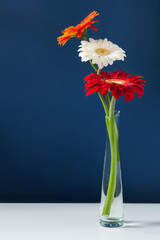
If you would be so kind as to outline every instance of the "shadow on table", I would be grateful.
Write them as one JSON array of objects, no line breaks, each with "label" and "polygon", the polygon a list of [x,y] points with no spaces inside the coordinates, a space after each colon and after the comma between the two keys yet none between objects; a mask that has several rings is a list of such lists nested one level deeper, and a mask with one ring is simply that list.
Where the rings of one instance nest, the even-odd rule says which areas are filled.
[{"label": "shadow on table", "polygon": [[160,221],[125,221],[123,228],[141,228],[156,227],[160,227]]}]

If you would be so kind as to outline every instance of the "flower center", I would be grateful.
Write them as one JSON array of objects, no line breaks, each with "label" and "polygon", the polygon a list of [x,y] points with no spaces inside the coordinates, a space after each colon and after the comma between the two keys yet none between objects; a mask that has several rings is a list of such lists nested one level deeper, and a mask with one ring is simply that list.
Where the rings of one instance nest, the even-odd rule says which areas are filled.
[{"label": "flower center", "polygon": [[105,56],[110,54],[110,53],[107,49],[101,48],[97,48],[95,51],[96,53],[102,56]]},{"label": "flower center", "polygon": [[105,82],[111,83],[120,84],[120,85],[125,83],[125,81],[120,79],[114,79],[110,80],[108,79],[104,81],[107,81]]}]

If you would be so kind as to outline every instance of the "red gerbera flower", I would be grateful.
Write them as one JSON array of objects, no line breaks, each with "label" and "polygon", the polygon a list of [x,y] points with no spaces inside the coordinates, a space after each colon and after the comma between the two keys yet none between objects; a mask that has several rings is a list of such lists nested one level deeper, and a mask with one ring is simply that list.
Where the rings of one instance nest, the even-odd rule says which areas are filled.
[{"label": "red gerbera flower", "polygon": [[100,22],[96,20],[91,21],[93,20],[92,19],[96,16],[100,14],[95,11],[94,11],[88,15],[82,22],[74,27],[75,26],[71,26],[62,31],[63,35],[57,38],[58,42],[58,44],[63,45],[72,37],[76,37],[80,38],[81,37],[84,30],[88,27],[96,31],[97,31],[97,28],[91,25],[95,22]]},{"label": "red gerbera flower", "polygon": [[107,73],[105,72],[101,72],[101,74],[99,75],[95,74],[97,73],[92,73],[84,78],[85,82],[85,91],[87,91],[86,96],[87,96],[95,92],[99,93],[99,92],[103,95],[107,94],[109,89],[114,97],[119,100],[120,96],[124,95],[125,99],[126,102],[134,99],[134,92],[136,92],[137,93],[139,98],[143,95],[144,91],[144,82],[146,82],[141,75],[137,75],[129,76],[131,74],[124,72],[126,71],[119,70],[119,71]]}]

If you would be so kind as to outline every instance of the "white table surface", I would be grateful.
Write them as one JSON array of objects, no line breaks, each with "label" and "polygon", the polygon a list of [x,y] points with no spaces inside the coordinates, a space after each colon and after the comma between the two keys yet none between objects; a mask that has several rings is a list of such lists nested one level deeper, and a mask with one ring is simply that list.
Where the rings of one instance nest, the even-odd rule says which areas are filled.
[{"label": "white table surface", "polygon": [[154,240],[160,240],[160,204],[124,204],[125,224],[123,227],[115,228],[105,228],[100,226],[98,220],[99,208],[99,204],[0,204],[0,240],[66,240],[116,240],[140,240],[145,240],[149,239]]}]

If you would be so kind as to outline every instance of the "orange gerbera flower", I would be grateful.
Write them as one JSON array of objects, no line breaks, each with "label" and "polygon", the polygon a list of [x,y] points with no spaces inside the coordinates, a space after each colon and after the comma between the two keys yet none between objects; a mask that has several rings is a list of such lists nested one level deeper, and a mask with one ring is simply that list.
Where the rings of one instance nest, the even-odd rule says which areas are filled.
[{"label": "orange gerbera flower", "polygon": [[63,45],[72,37],[76,37],[80,38],[85,29],[87,29],[87,27],[88,27],[96,31],[97,31],[97,28],[91,25],[95,22],[100,22],[96,20],[91,21],[93,20],[92,19],[98,15],[100,14],[95,11],[94,11],[88,15],[82,22],[74,27],[75,26],[71,26],[62,31],[63,35],[57,38],[58,42],[59,45]]}]

